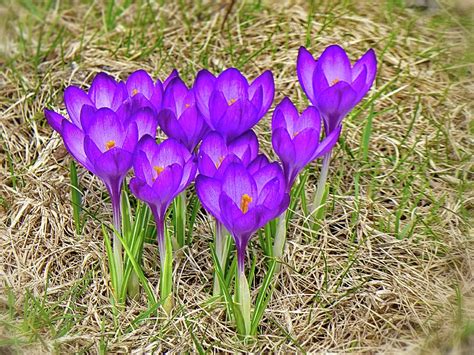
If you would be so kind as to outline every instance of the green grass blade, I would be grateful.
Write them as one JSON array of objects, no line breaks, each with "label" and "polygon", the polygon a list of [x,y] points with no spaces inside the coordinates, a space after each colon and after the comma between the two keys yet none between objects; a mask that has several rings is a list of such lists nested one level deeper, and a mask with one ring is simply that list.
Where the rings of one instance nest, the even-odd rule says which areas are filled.
[{"label": "green grass blade", "polygon": [[73,218],[76,230],[76,233],[80,235],[82,231],[81,214],[82,197],[81,192],[79,185],[76,165],[74,161],[71,161],[70,166],[71,193],[71,197],[73,214]]}]

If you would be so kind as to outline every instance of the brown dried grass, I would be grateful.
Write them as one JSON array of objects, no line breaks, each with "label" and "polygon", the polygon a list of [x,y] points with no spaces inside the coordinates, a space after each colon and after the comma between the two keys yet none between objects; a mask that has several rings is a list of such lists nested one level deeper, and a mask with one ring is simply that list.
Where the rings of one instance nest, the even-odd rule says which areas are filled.
[{"label": "brown dried grass", "polygon": [[[81,5],[49,10],[43,23],[13,2],[4,9],[9,19],[2,49],[7,52],[0,78],[1,129],[2,135],[0,190],[2,198],[0,252],[4,330],[0,334],[4,340],[21,339],[27,343],[3,348],[32,352],[100,351],[104,340],[110,352],[182,351],[195,349],[190,330],[209,351],[372,352],[469,351],[469,342],[458,334],[471,318],[469,310],[473,289],[473,255],[472,230],[466,217],[472,208],[473,193],[469,189],[472,141],[469,137],[473,80],[459,71],[473,68],[460,63],[459,54],[470,45],[465,27],[452,21],[437,28],[430,25],[431,19],[407,9],[389,10],[378,2],[318,7],[311,29],[312,52],[317,53],[329,43],[342,43],[354,59],[370,46],[384,53],[376,89],[389,85],[375,104],[376,117],[370,142],[369,163],[360,163],[339,147],[331,171],[333,186],[329,211],[317,237],[311,239],[300,210],[296,212],[289,231],[285,262],[277,281],[278,285],[263,319],[259,337],[249,344],[239,343],[232,325],[226,321],[222,305],[205,306],[212,281],[212,262],[208,248],[211,238],[210,219],[201,213],[193,245],[177,253],[174,272],[178,307],[172,320],[154,316],[129,330],[130,322],[147,307],[145,297],[129,304],[126,311],[115,317],[111,309],[107,264],[99,222],[89,219],[82,236],[75,235],[69,198],[68,157],[58,136],[45,123],[41,110],[48,105],[62,109],[62,90],[70,83],[87,87],[95,73],[104,70],[120,78],[141,67],[163,79],[175,65],[189,82],[207,56],[210,69],[216,72],[236,63],[229,53],[230,42],[237,56],[261,51],[240,68],[252,78],[265,69],[273,69],[277,90],[276,103],[286,94],[304,107],[305,103],[294,72],[298,46],[305,45],[309,6],[296,3],[268,3],[260,9],[237,1],[221,31],[226,6],[214,5],[181,7],[171,3],[162,6],[132,5],[120,16],[115,31],[104,32],[100,14],[105,11],[105,5]],[[107,221],[111,215],[99,181],[80,168],[85,207]],[[45,306],[57,319],[24,327],[28,315],[24,309],[27,289],[40,299],[46,293]],[[356,155],[365,123],[366,110],[358,119],[346,121],[344,137],[347,147]],[[398,209],[403,216],[402,225],[418,220],[410,238],[399,239],[383,224],[391,220]],[[143,268],[152,285],[158,285],[158,255],[154,245],[146,245]],[[61,27],[65,32],[65,42],[42,55],[36,69],[32,60],[42,30],[42,48],[46,50]],[[269,114],[257,127],[263,149],[270,153]],[[135,13],[155,11],[156,20],[139,30]],[[54,336],[70,313],[78,318],[65,336]],[[164,42],[148,55],[142,43],[152,44],[162,30]],[[360,200],[354,199],[354,176],[359,173]],[[17,33],[21,24],[29,47],[23,49]],[[7,155],[12,157],[17,186],[13,187]],[[307,197],[312,195],[318,169],[307,185]],[[261,279],[265,264],[259,257],[257,281]],[[71,294],[71,289],[82,282],[86,291]],[[128,51],[124,45],[130,30],[134,35]],[[14,297],[12,311],[7,288]]]}]

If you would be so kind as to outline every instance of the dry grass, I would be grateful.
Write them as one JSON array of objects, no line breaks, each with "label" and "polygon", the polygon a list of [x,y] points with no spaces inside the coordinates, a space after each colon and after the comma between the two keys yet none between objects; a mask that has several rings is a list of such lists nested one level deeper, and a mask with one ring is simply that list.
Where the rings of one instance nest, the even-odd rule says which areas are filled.
[{"label": "dry grass", "polygon": [[[473,345],[472,311],[474,248],[469,218],[472,208],[472,123],[472,39],[468,36],[473,24],[444,10],[428,15],[381,2],[346,2],[337,6],[319,5],[309,17],[309,6],[293,2],[272,4],[236,3],[223,27],[226,5],[132,4],[115,18],[107,16],[107,5],[75,3],[52,8],[12,2],[0,10],[6,20],[0,51],[4,52],[0,77],[1,132],[2,136],[0,185],[1,211],[0,261],[2,265],[0,351],[68,352],[182,351],[196,349],[191,334],[207,351],[269,351],[446,352],[468,352]],[[209,218],[200,214],[193,244],[176,254],[174,269],[178,304],[172,319],[154,316],[132,325],[132,321],[148,307],[144,297],[130,304],[122,315],[112,314],[107,264],[99,222],[89,217],[83,235],[75,235],[71,211],[67,156],[58,135],[46,124],[41,110],[46,106],[62,108],[62,91],[70,83],[87,87],[96,71],[106,71],[120,79],[140,67],[163,79],[176,66],[188,82],[199,68],[207,67],[216,72],[230,65],[237,66],[252,78],[265,69],[273,69],[278,92],[276,103],[286,94],[304,107],[305,103],[294,72],[298,46],[307,44],[315,54],[331,43],[342,43],[354,58],[373,46],[379,55],[380,71],[373,95],[381,93],[375,104],[368,159],[361,159],[360,143],[369,109],[346,121],[343,144],[338,147],[331,171],[332,186],[327,216],[317,237],[311,236],[298,209],[291,223],[285,261],[278,279],[278,286],[264,316],[259,338],[248,344],[239,343],[231,323],[226,321],[222,305],[206,306],[212,282],[212,261],[208,248],[211,238]],[[84,206],[100,220],[110,219],[109,207],[99,181],[80,168]],[[152,285],[158,286],[158,257],[155,245],[146,245],[143,268]],[[269,114],[257,127],[264,151],[270,152]],[[256,290],[265,268],[256,242],[250,254],[257,256]],[[310,198],[317,176],[317,165],[305,191]]]}]

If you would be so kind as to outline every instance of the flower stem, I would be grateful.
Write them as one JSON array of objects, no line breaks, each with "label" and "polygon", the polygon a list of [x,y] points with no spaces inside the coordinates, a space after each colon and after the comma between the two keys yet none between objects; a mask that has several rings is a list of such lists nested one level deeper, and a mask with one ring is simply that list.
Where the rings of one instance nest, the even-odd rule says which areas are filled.
[{"label": "flower stem", "polygon": [[176,198],[174,202],[175,216],[175,222],[176,240],[179,248],[183,247],[186,243],[186,191],[182,191]]},{"label": "flower stem", "polygon": [[284,253],[284,251],[286,240],[286,210],[285,212],[281,214],[278,218],[276,233],[274,241],[273,250],[273,256],[277,259],[281,259]]},{"label": "flower stem", "polygon": [[236,283],[235,300],[241,314],[242,322],[242,326],[238,329],[240,334],[245,336],[250,334],[251,326],[251,307],[250,292],[248,283],[247,279],[245,275],[244,268],[239,261],[238,270],[238,274],[236,279]]},{"label": "flower stem", "polygon": [[171,240],[168,234],[165,230],[165,222],[164,217],[155,215],[155,219],[157,231],[157,239],[160,257],[160,262],[161,266],[160,273],[160,296],[163,308],[167,314],[170,314],[173,306],[172,283],[172,245]]},{"label": "flower stem", "polygon": [[[215,222],[215,242],[216,252],[220,267],[225,277],[225,266],[227,259],[228,254],[230,245],[230,239],[223,225],[217,220]],[[214,276],[213,296],[217,296],[221,293],[219,281],[217,275],[217,271],[215,271]]]},{"label": "flower stem", "polygon": [[321,206],[322,199],[325,191],[325,187],[327,179],[330,162],[331,156],[331,150],[324,157],[322,166],[318,183],[317,189],[311,210],[311,215],[316,219],[317,212]]},{"label": "flower stem", "polygon": [[121,235],[122,232],[121,223],[122,212],[121,207],[121,191],[122,183],[121,181],[112,185],[109,189],[109,193],[111,197],[113,213],[113,222],[115,230],[113,234],[113,247],[114,263],[117,270],[117,278],[118,290],[113,290],[117,293],[121,291],[122,286],[123,278],[123,261],[122,252],[123,254],[122,245],[120,240],[116,234],[117,233]]}]

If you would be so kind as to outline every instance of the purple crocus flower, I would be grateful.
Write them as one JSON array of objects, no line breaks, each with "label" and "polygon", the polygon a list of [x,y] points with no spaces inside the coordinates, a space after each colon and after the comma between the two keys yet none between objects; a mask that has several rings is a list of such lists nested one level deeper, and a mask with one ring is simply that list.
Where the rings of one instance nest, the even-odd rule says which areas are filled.
[{"label": "purple crocus flower", "polygon": [[251,128],[263,117],[270,107],[273,101],[274,93],[274,83],[271,71],[266,71],[254,80],[250,85],[245,77],[236,68],[229,68],[216,77],[206,70],[201,70],[197,75],[194,86],[197,106],[212,130],[217,131],[227,140],[232,140]]},{"label": "purple crocus flower", "polygon": [[318,110],[312,106],[309,107],[300,114],[290,99],[286,97],[282,101],[275,109],[272,120],[272,141],[273,147],[283,164],[283,168],[287,183],[287,189],[290,190],[299,172],[311,161],[322,156],[332,149],[337,142],[341,129],[339,126],[320,142],[321,119]]},{"label": "purple crocus flower", "polygon": [[196,192],[202,204],[207,211],[223,224],[231,234],[235,242],[238,256],[238,268],[239,274],[243,274],[244,268],[245,250],[252,235],[269,221],[280,215],[289,205],[289,195],[283,187],[285,182],[282,170],[278,163],[265,164],[251,174],[241,162],[232,162],[225,170],[220,178],[215,178],[199,175],[196,181]]},{"label": "purple crocus flower", "polygon": [[344,49],[337,45],[333,45],[326,48],[317,61],[305,47],[300,47],[297,62],[297,73],[299,81],[307,97],[319,110],[324,121],[326,136],[340,126],[345,115],[358,104],[372,86],[376,75],[377,63],[374,50],[370,49],[352,66],[350,61]]},{"label": "purple crocus flower", "polygon": [[228,164],[237,160],[241,161],[244,166],[248,166],[257,156],[259,148],[258,140],[254,132],[250,130],[227,144],[223,136],[216,132],[210,132],[204,139],[200,147],[198,157],[198,165],[199,173],[206,176],[214,177],[218,171],[222,173]]},{"label": "purple crocus flower", "polygon": [[177,140],[188,148],[189,152],[193,152],[196,147],[202,139],[205,134],[209,131],[209,127],[199,111],[197,109],[193,89],[189,89],[176,72],[175,77],[167,83],[163,98],[163,108],[158,115],[159,124],[164,133],[169,137]]},{"label": "purple crocus flower", "polygon": [[157,238],[161,256],[165,256],[164,231],[164,222],[166,211],[173,199],[189,185],[193,180],[195,176],[197,168],[192,156],[187,148],[174,139],[170,138],[159,144],[150,136],[145,136],[140,141],[138,145],[134,156],[133,167],[136,176],[130,181],[130,190],[137,198],[145,202],[149,205],[154,216],[157,227]]}]

